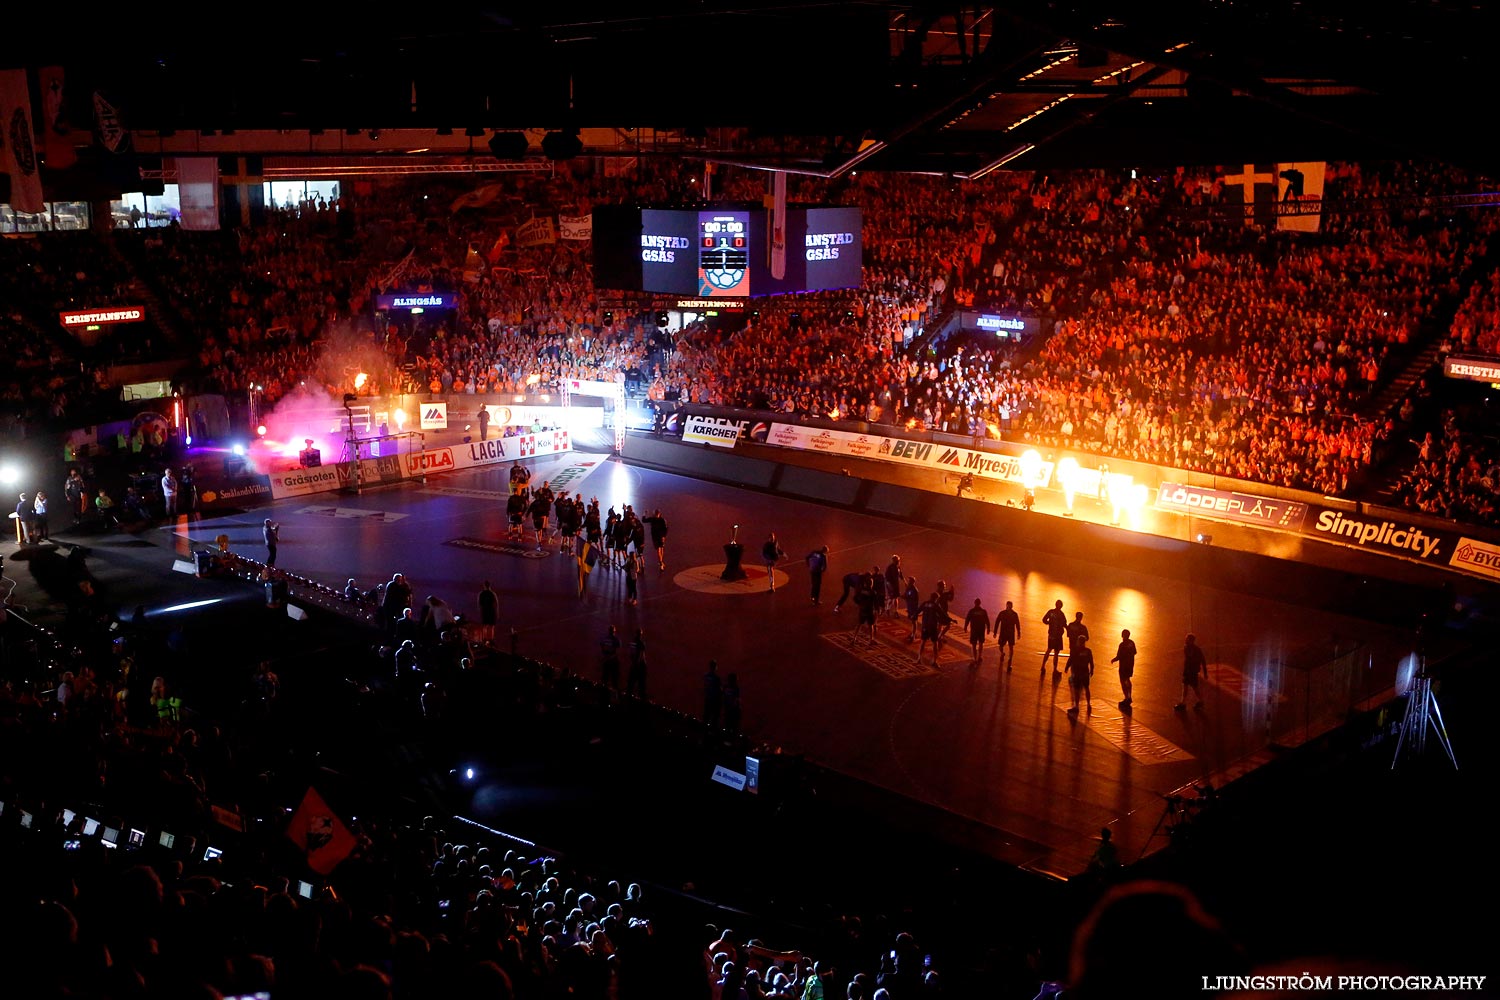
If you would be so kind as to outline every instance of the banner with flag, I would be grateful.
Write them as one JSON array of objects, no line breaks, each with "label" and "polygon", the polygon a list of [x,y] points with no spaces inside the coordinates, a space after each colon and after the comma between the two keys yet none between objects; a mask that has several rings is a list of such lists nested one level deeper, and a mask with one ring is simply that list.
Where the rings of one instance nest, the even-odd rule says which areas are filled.
[{"label": "banner with flag", "polygon": [[287,836],[305,853],[308,868],[322,875],[327,875],[352,853],[357,844],[356,838],[314,788],[309,786],[301,803],[293,815],[286,831]]},{"label": "banner with flag", "polygon": [[99,142],[109,153],[122,154],[131,150],[132,134],[124,125],[119,111],[104,93],[95,90],[92,97],[93,104],[95,132]]},{"label": "banner with flag", "polygon": [[786,272],[787,240],[786,233],[786,172],[777,170],[772,175],[772,207],[770,253],[769,265],[772,277],[777,280],[785,280]]},{"label": "banner with flag", "polygon": [[505,230],[501,230],[492,246],[485,256],[488,261],[492,266],[497,262],[505,250],[511,244],[511,238],[509,232]]},{"label": "banner with flag", "polygon": [[1277,185],[1275,165],[1246,163],[1225,168],[1219,179],[1222,187],[1225,206],[1243,206],[1244,225],[1268,228],[1274,225],[1276,217]]},{"label": "banner with flag", "polygon": [[215,231],[220,228],[219,196],[220,186],[217,157],[175,157],[174,161],[178,178],[178,189],[181,214],[180,223],[182,230]]},{"label": "banner with flag", "polygon": [[39,123],[45,165],[50,170],[67,170],[76,164],[77,157],[65,115],[65,70],[59,66],[42,67],[38,72],[38,77],[42,100],[42,116]]},{"label": "banner with flag", "polygon": [[557,238],[552,216],[534,217],[516,227],[515,243],[519,247],[532,247],[555,243]]},{"label": "banner with flag", "polygon": [[479,186],[456,197],[450,205],[450,212],[455,213],[465,209],[483,207],[490,204],[501,194],[503,187],[500,183],[491,183]]},{"label": "banner with flag", "polygon": [[32,122],[29,88],[25,69],[0,71],[0,168],[9,176],[11,183],[10,203],[15,211],[30,214],[40,213],[45,210]]},{"label": "banner with flag", "polygon": [[487,266],[484,256],[480,253],[476,244],[471,242],[467,249],[463,271],[463,277],[466,282],[476,283],[482,278]]},{"label": "banner with flag", "polygon": [[559,215],[559,234],[562,240],[590,240],[592,232],[591,215],[577,216],[565,216]]},{"label": "banner with flag", "polygon": [[1318,233],[1320,227],[1323,195],[1327,162],[1282,162],[1277,165],[1277,230]]}]

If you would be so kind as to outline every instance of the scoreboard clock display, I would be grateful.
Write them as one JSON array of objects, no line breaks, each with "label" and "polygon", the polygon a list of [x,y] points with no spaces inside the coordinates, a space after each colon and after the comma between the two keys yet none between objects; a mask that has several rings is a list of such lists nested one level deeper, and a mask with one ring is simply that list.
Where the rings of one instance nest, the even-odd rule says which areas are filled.
[{"label": "scoreboard clock display", "polygon": [[670,209],[629,206],[599,206],[592,212],[593,278],[597,288],[648,291],[705,299],[734,298],[860,287],[862,230],[860,209],[852,207],[794,208],[787,209],[785,268],[781,278],[771,274],[769,211],[742,204],[710,208]]},{"label": "scoreboard clock display", "polygon": [[702,297],[746,297],[750,295],[750,230],[748,212],[699,212],[698,225],[698,294]]}]

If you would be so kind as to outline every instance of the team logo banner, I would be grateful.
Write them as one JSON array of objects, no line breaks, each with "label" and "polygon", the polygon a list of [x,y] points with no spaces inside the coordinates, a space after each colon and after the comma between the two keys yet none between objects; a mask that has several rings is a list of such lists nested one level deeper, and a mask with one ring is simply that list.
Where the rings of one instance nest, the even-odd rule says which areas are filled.
[{"label": "team logo banner", "polygon": [[45,210],[37,153],[32,125],[30,92],[25,69],[0,71],[0,170],[9,175],[11,182],[10,204],[18,213],[37,214]]},{"label": "team logo banner", "polygon": [[727,448],[733,448],[737,440],[745,435],[748,421],[689,415],[682,435],[684,442],[701,443]]},{"label": "team logo banner", "polygon": [[1163,483],[1159,490],[1156,505],[1157,509],[1267,527],[1293,531],[1301,530],[1307,511],[1307,504],[1249,494],[1169,483]]}]

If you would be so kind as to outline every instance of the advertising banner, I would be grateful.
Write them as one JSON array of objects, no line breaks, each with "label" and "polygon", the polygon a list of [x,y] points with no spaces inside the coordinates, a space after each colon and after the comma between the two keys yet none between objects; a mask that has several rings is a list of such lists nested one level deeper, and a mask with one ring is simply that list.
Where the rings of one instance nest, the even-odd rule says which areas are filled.
[{"label": "advertising banner", "polygon": [[246,507],[271,500],[273,496],[269,477],[262,475],[247,475],[235,477],[206,477],[199,475],[196,482],[199,506],[202,510],[214,510],[232,507]]},{"label": "advertising banner", "polygon": [[341,463],[334,466],[339,475],[338,488],[348,488],[388,484],[398,482],[405,478],[400,455],[391,455],[360,460],[358,481],[354,475],[354,462]]},{"label": "advertising banner", "polygon": [[683,430],[682,438],[685,442],[706,444],[732,449],[738,439],[745,436],[748,421],[723,418],[690,415]]},{"label": "advertising banner", "polygon": [[[765,443],[792,448],[918,466],[945,472],[970,473],[977,477],[1025,485],[1026,480],[1019,457],[991,453],[972,449],[847,432],[773,423]],[[1033,486],[1044,486],[1052,479],[1053,463],[1043,460],[1038,468]]]},{"label": "advertising banner", "polygon": [[326,465],[309,469],[296,469],[283,472],[272,473],[269,477],[272,497],[276,499],[301,496],[338,489],[343,484],[339,465]]},{"label": "advertising banner", "polygon": [[604,411],[603,407],[510,405],[506,404],[485,404],[490,416],[491,427],[502,427],[515,426],[530,427],[536,424],[546,425],[563,424],[570,428],[602,428],[604,424]]},{"label": "advertising banner", "polygon": [[571,442],[568,430],[558,430],[477,441],[438,450],[447,454],[445,458],[431,460],[427,472],[445,471],[509,462],[525,458],[571,451]]},{"label": "advertising banner", "polygon": [[[1411,559],[1432,565],[1450,565],[1450,557],[1456,556],[1460,535],[1443,530],[1424,528],[1378,513],[1355,513],[1312,505],[1302,528],[1302,533],[1317,540],[1349,546],[1386,555]],[[1483,558],[1471,545],[1470,559]]]},{"label": "advertising banner", "polygon": [[1500,579],[1500,546],[1464,536],[1460,538],[1449,563],[1452,567],[1493,579]]},{"label": "advertising banner", "polygon": [[1169,483],[1163,483],[1159,489],[1156,505],[1157,509],[1291,531],[1301,530],[1307,511],[1307,504],[1249,494]]},{"label": "advertising banner", "polygon": [[443,430],[447,428],[447,403],[435,401],[420,403],[420,426],[422,430]]},{"label": "advertising banner", "polygon": [[573,394],[614,399],[621,393],[621,384],[616,382],[585,380],[569,380],[568,385],[569,391]]}]

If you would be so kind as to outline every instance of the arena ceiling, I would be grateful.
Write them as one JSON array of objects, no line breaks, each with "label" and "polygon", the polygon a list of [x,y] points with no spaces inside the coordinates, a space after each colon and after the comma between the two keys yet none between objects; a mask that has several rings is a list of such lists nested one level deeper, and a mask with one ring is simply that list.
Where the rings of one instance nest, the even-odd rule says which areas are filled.
[{"label": "arena ceiling", "polygon": [[[1494,13],[1483,6],[1415,0],[1187,0],[1162,3],[1018,0],[999,4],[851,2],[533,3],[318,10],[278,5],[215,9],[210,23],[197,8],[120,13],[114,30],[71,31],[31,4],[10,19],[9,64],[66,66],[70,105],[86,104],[95,89],[107,94],[136,134],[235,130],[508,129],[675,129],[687,137],[685,152],[816,172],[858,169],[919,170],[975,177],[988,170],[1329,159],[1439,159],[1496,174],[1489,125],[1497,87],[1490,59],[1497,37]],[[748,127],[759,140],[750,152],[719,148],[726,127]]]}]

